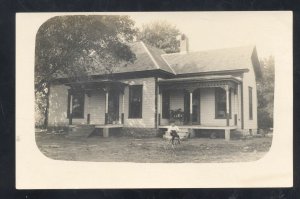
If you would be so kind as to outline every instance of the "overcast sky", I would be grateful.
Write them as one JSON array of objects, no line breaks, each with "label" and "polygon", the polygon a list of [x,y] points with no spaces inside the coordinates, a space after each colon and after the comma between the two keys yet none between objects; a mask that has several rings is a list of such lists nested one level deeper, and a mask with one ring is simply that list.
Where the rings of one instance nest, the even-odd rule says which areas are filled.
[{"label": "overcast sky", "polygon": [[256,45],[259,57],[261,58],[270,56],[275,54],[276,49],[281,47],[281,46],[285,40],[286,28],[285,18],[282,12],[281,13],[277,12],[165,12],[163,13],[131,13],[130,15],[136,22],[136,24],[139,28],[143,24],[159,20],[164,20],[173,24],[183,33],[187,35],[189,39],[190,49],[192,51],[231,47],[247,45]]},{"label": "overcast sky", "polygon": [[[136,22],[136,26],[141,27],[143,24],[160,20],[166,21],[176,26],[180,31],[188,36],[190,51],[195,51],[222,48],[242,46],[245,45],[256,45],[259,58],[263,58],[274,54],[276,60],[277,55],[282,55],[291,49],[292,39],[292,12],[284,11],[269,11],[267,12],[120,12],[86,13],[89,14],[112,15],[129,15]],[[81,13],[48,13],[46,14],[41,14],[31,19],[32,23],[42,24],[48,19],[54,16],[61,15],[70,15],[83,14]]]}]

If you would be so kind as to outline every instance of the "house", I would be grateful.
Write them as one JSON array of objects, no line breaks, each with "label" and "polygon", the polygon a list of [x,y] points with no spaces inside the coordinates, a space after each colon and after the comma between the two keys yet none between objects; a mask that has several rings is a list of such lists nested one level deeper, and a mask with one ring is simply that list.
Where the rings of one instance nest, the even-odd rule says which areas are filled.
[{"label": "house", "polygon": [[183,35],[180,42],[180,53],[165,54],[162,50],[152,47],[140,41],[130,44],[130,48],[136,55],[136,60],[125,67],[118,67],[110,79],[105,79],[101,71],[93,73],[92,80],[77,82],[71,82],[63,78],[58,79],[50,85],[48,121],[48,126],[92,125],[96,128],[102,128],[107,137],[110,128],[132,128],[155,129],[166,128],[171,120],[175,120],[180,127],[192,130],[200,129],[213,129],[224,130],[226,140],[230,139],[230,131],[236,129],[242,132],[255,134],[257,130],[257,100],[256,79],[261,77],[260,66],[255,46],[249,46],[194,52],[189,51],[187,37]]}]

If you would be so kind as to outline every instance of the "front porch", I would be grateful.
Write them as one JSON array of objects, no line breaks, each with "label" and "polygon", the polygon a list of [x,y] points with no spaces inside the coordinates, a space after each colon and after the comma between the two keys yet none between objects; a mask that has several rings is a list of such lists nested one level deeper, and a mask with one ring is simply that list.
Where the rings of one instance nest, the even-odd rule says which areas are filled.
[{"label": "front porch", "polygon": [[181,129],[186,129],[186,131],[203,130],[224,130],[226,140],[230,140],[230,131],[241,128],[241,81],[239,78],[229,75],[224,76],[216,76],[194,77],[184,78],[166,79],[159,80],[158,111],[158,128],[163,129],[167,129],[170,123],[174,123]]},{"label": "front porch", "polygon": [[[97,131],[103,132],[103,137],[109,137],[110,130],[115,129],[119,129],[123,127],[124,121],[124,89],[126,84],[122,82],[110,80],[106,80],[94,81],[90,80],[90,81],[67,83],[65,84],[70,87],[69,92],[68,90],[69,96],[68,114],[69,124],[69,131],[74,136],[79,135],[87,137]],[[76,122],[79,116],[81,116],[81,123]],[[82,96],[81,98],[78,96]]]},{"label": "front porch", "polygon": [[[78,118],[86,118],[85,124],[90,125],[94,125],[99,128],[105,126],[108,128],[112,128],[112,126],[119,126],[124,124],[124,112],[125,106],[124,91],[126,84],[122,82],[118,81],[108,80],[102,80],[98,81],[87,81],[81,82],[67,83],[66,85],[70,87],[68,100],[69,103],[68,108],[68,113],[69,125],[72,125],[74,120]],[[82,96],[81,98],[77,96]]]}]

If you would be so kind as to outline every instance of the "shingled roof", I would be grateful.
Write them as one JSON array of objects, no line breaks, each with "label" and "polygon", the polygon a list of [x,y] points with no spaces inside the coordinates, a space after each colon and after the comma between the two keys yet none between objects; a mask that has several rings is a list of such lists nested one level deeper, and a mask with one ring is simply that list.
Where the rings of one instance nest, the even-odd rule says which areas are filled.
[{"label": "shingled roof", "polygon": [[243,69],[250,69],[253,65],[255,72],[259,77],[261,73],[260,68],[255,46],[246,46],[230,48],[202,51],[183,53],[179,53],[165,54],[164,51],[146,44],[141,41],[129,44],[132,50],[136,55],[136,59],[133,63],[129,63],[126,67],[117,67],[115,73],[133,72],[140,71],[157,70],[161,70],[175,75],[182,74],[199,73],[203,73],[221,71],[231,71]]},{"label": "shingled roof", "polygon": [[[157,70],[166,72],[172,75],[178,75],[196,73],[201,73],[221,71],[229,71],[243,69],[250,69],[253,65],[257,76],[260,76],[261,72],[255,46],[247,46],[231,48],[212,50],[193,52],[165,54],[164,51],[146,44],[141,41],[130,43],[129,45],[131,49],[136,56],[136,60],[132,63],[128,63],[127,66],[121,66],[115,68],[113,73],[125,73]],[[91,75],[102,75],[104,71],[100,70],[98,71],[93,71]]]},{"label": "shingled roof", "polygon": [[[136,60],[132,63],[128,63],[124,68],[124,66],[116,67],[114,73],[137,72],[138,71],[158,70],[161,70],[174,74],[172,70],[164,60],[161,55],[166,53],[164,51],[154,47],[148,45],[141,41],[138,42],[130,43],[129,45],[132,51],[136,56]],[[98,74],[102,74],[100,70]]]},{"label": "shingled roof", "polygon": [[[258,60],[256,53],[255,46],[242,46],[244,47],[239,47],[222,49],[212,50],[193,52],[183,53],[185,54],[179,53],[167,54],[161,55],[168,63],[170,67],[174,70],[176,74],[201,73],[210,72],[231,70],[248,69],[253,65],[256,60]],[[256,69],[256,72],[260,72],[259,69]]]}]

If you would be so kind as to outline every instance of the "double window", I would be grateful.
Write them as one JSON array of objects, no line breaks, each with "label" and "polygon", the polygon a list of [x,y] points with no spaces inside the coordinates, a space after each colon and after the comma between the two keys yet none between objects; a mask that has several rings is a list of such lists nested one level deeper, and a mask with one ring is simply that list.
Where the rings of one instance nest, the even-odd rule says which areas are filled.
[{"label": "double window", "polygon": [[71,94],[69,91],[68,98],[68,110],[67,114],[69,118],[71,111],[72,113],[72,118],[84,118],[84,96],[85,96],[83,92],[73,93]]},{"label": "double window", "polygon": [[[227,113],[226,106],[226,91],[224,89],[220,88],[216,88],[215,91],[215,118],[218,119],[225,119],[226,117],[226,111]],[[229,116],[231,119],[231,88],[229,91]]]},{"label": "double window", "polygon": [[134,85],[129,87],[129,118],[142,118],[142,110],[143,90],[143,86],[141,85]]}]

